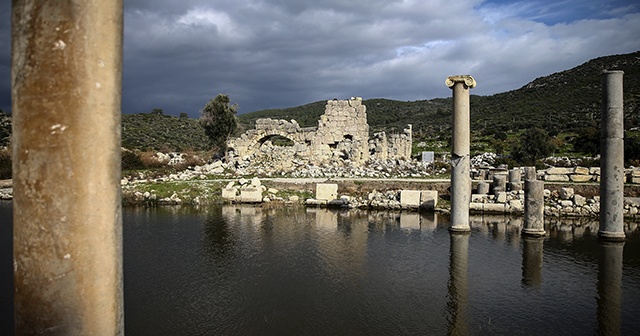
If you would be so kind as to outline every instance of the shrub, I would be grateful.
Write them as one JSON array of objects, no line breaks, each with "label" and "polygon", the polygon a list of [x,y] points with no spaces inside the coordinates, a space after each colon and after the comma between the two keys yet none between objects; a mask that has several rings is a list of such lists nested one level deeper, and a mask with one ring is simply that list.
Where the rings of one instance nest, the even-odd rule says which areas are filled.
[{"label": "shrub", "polygon": [[127,150],[123,150],[121,160],[122,170],[137,170],[144,169],[145,166],[140,157],[140,155],[132,151]]},{"label": "shrub", "polygon": [[10,150],[9,150],[5,148],[4,149],[0,149],[0,179],[11,179],[12,177],[12,165],[11,154]]}]

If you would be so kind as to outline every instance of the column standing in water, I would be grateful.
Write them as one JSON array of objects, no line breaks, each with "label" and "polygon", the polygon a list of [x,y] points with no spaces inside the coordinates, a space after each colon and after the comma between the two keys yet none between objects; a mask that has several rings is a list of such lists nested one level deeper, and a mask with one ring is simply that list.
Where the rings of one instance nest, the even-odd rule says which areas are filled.
[{"label": "column standing in water", "polygon": [[124,334],[122,264],[122,231],[120,185],[120,106],[122,55],[123,0],[98,1],[94,0],[49,1],[35,0],[14,0],[12,8],[12,74],[14,225],[15,334],[111,335]]},{"label": "column standing in water", "polygon": [[537,180],[535,167],[525,167],[525,185],[524,189],[525,193],[524,218],[524,227],[522,231],[522,235],[533,236],[545,236],[544,223],[544,182]]},{"label": "column standing in water", "polygon": [[452,139],[452,153],[451,164],[452,168],[451,179],[451,222],[449,230],[453,232],[470,232],[469,219],[469,206],[471,194],[470,161],[470,119],[469,90],[477,85],[475,81],[470,75],[459,75],[457,76],[451,76],[446,79],[445,84],[453,90],[453,116]]},{"label": "column standing in water", "polygon": [[603,71],[602,86],[603,92],[601,116],[601,171],[600,194],[600,223],[598,235],[602,240],[625,240],[623,217],[624,205],[624,147],[623,138],[624,134],[623,117],[623,71]]}]

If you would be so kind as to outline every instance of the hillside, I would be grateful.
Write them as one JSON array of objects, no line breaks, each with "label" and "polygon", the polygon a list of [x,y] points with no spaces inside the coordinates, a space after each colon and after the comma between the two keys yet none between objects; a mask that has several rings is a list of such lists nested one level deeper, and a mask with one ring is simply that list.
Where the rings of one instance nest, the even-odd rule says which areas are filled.
[{"label": "hillside", "polygon": [[[608,56],[594,59],[574,68],[536,79],[521,88],[489,96],[471,95],[471,112],[472,130],[481,134],[508,133],[537,126],[544,128],[552,133],[567,132],[574,132],[588,125],[599,122],[601,97],[601,72],[606,69],[624,70],[625,74],[624,79],[625,117],[627,128],[638,126],[640,120],[638,102],[640,98],[640,51],[629,54]],[[362,101],[367,107],[368,119],[372,132],[380,130],[399,130],[407,124],[413,124],[414,134],[417,139],[448,135],[451,124],[451,98],[438,98],[429,100],[406,102],[383,99],[369,99]],[[241,123],[250,129],[257,118],[295,119],[303,126],[317,126],[317,120],[324,111],[324,100],[314,103],[292,108],[259,111],[239,116]]]},{"label": "hillside", "polygon": [[203,129],[198,125],[198,120],[185,117],[178,117],[156,113],[124,115],[122,117],[122,146],[129,149],[154,150],[175,150],[179,151],[190,150],[206,150],[210,149],[209,140],[205,134]]}]

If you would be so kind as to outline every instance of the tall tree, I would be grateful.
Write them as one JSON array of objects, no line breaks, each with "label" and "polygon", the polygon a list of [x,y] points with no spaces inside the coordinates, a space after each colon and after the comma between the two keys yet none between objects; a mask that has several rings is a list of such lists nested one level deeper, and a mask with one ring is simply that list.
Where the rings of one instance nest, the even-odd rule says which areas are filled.
[{"label": "tall tree", "polygon": [[201,112],[200,124],[204,129],[205,133],[209,138],[213,146],[220,151],[226,150],[226,142],[231,135],[235,132],[238,126],[236,115],[238,104],[231,104],[229,96],[225,94],[219,94],[213,99],[212,99],[206,104]]},{"label": "tall tree", "polygon": [[520,137],[519,142],[512,151],[512,156],[517,162],[528,165],[534,165],[537,160],[549,156],[552,152],[554,148],[550,141],[549,135],[547,131],[540,128],[528,128]]}]

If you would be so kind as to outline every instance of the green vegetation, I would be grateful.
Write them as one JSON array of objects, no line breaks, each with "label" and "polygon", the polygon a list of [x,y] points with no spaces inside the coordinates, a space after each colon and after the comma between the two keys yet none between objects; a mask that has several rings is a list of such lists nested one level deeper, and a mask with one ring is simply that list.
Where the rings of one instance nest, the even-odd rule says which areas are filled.
[{"label": "green vegetation", "polygon": [[524,131],[520,137],[518,142],[513,148],[511,153],[513,158],[516,162],[528,165],[534,165],[540,159],[550,156],[553,152],[554,146],[551,142],[548,132],[539,128],[531,128]]},{"label": "green vegetation", "polygon": [[150,150],[169,152],[169,151],[204,150],[209,150],[211,146],[207,137],[204,131],[196,119],[183,118],[151,112],[151,113],[142,113],[122,116],[122,146],[129,149]]},{"label": "green vegetation", "polygon": [[231,135],[235,133],[238,127],[237,119],[235,115],[238,107],[236,104],[231,104],[228,95],[223,94],[219,94],[213,99],[212,99],[206,104],[201,113],[200,124],[204,129],[205,133],[209,138],[212,144],[223,152],[226,150],[226,142]]},{"label": "green vegetation", "polygon": [[[604,69],[624,70],[625,155],[628,163],[640,164],[640,51],[629,54],[608,56],[594,59],[572,69],[541,77],[518,89],[489,96],[471,95],[472,154],[487,151],[503,154],[508,159],[525,159],[516,149],[526,131],[535,128],[544,129],[548,135],[552,153],[565,156],[596,155],[599,151],[599,136],[601,93],[601,74]],[[450,153],[452,98],[438,98],[429,100],[405,102],[386,99],[369,99],[362,101],[367,107],[368,121],[371,133],[380,131],[399,132],[409,124],[413,125],[413,154],[428,150],[438,153]],[[122,146],[129,149],[144,151],[210,151],[213,144],[198,120],[189,118],[184,112],[179,117],[166,115],[159,107],[150,112],[122,116]],[[320,115],[324,113],[326,101],[320,101],[297,107],[259,111],[238,116],[239,130],[253,129],[256,118],[294,119],[303,127],[317,126]],[[219,95],[206,105],[203,112],[221,110],[225,112],[226,119],[219,123],[222,129],[209,131],[217,147],[223,146],[222,139],[227,136],[235,121],[235,105],[230,105],[227,95]],[[0,111],[0,146],[9,146],[11,130],[11,116]],[[123,158],[123,167],[139,167],[140,163],[133,156]],[[284,145],[290,144],[283,140],[273,139],[274,144]]]}]

